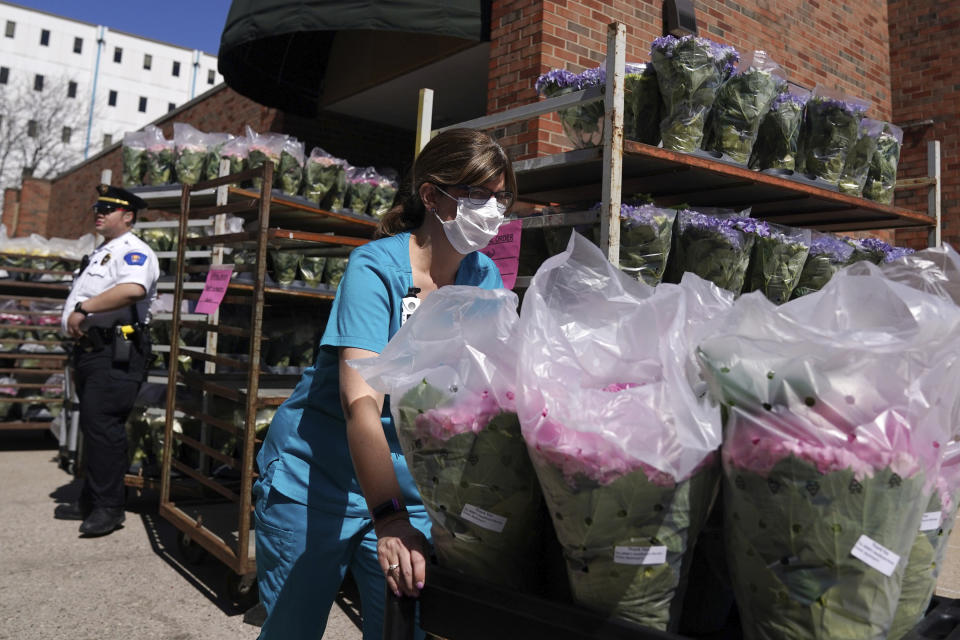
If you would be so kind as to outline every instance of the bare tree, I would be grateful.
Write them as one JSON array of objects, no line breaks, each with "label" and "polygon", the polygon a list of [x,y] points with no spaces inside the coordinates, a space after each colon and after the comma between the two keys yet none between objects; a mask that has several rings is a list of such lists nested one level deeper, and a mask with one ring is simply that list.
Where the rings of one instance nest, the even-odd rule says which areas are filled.
[{"label": "bare tree", "polygon": [[26,79],[22,82],[0,85],[0,189],[18,186],[25,171],[37,177],[52,178],[82,159],[83,140],[89,103],[73,89],[74,97],[69,97],[67,80],[29,83]]}]

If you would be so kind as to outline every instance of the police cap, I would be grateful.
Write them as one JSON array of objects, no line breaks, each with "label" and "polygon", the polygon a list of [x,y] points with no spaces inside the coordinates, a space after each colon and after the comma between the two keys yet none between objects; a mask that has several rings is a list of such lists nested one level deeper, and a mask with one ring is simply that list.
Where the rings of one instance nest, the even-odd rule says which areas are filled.
[{"label": "police cap", "polygon": [[101,184],[96,187],[98,193],[98,197],[93,207],[95,212],[99,212],[108,213],[117,209],[123,209],[134,213],[147,208],[147,203],[139,197],[124,189],[105,184]]}]

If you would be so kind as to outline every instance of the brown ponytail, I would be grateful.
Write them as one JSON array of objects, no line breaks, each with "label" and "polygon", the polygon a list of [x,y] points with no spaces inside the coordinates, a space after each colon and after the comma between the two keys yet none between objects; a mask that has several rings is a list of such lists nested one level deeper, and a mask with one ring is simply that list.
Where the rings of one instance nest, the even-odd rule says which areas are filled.
[{"label": "brown ponytail", "polygon": [[393,207],[384,214],[378,225],[375,236],[379,238],[415,229],[424,223],[425,208],[419,193],[420,186],[426,183],[480,185],[503,174],[506,190],[516,193],[516,182],[511,163],[503,149],[486,133],[471,129],[462,128],[448,130],[439,134],[426,145],[414,163],[407,186],[409,192],[404,193],[401,203]]}]

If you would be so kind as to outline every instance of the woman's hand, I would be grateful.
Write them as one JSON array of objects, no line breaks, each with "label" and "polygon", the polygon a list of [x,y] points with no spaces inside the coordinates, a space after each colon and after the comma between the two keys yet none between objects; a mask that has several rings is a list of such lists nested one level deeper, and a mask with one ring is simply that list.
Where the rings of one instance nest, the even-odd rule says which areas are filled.
[{"label": "woman's hand", "polygon": [[408,517],[402,516],[390,520],[377,527],[378,543],[378,558],[389,588],[398,596],[405,595],[411,597],[417,597],[424,585],[425,575],[427,542],[423,534],[410,523]]}]

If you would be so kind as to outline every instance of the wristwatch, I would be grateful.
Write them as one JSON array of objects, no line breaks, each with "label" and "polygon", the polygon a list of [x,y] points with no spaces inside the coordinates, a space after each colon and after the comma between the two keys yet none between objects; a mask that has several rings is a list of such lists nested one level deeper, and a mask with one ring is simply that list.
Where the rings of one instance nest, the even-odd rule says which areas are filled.
[{"label": "wristwatch", "polygon": [[89,312],[83,309],[82,306],[82,301],[76,303],[73,310],[80,313],[85,317],[89,315]]}]

